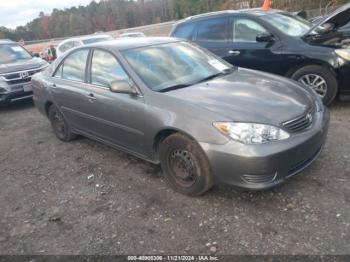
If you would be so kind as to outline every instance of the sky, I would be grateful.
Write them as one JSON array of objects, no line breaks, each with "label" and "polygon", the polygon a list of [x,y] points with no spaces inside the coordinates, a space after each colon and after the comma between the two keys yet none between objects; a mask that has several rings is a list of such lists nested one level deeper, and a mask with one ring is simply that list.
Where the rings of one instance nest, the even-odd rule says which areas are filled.
[{"label": "sky", "polygon": [[82,5],[84,6],[89,4],[93,0],[0,0],[0,26],[5,26],[5,27],[14,29],[20,25],[24,25],[32,20],[37,17],[42,10],[46,14],[51,13],[54,8],[61,9]]}]

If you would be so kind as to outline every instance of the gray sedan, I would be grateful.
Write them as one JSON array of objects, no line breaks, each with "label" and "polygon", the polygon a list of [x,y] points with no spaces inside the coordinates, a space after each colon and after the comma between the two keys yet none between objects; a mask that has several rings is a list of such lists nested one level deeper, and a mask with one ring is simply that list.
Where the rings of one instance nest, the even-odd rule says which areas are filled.
[{"label": "gray sedan", "polygon": [[329,120],[329,113],[315,93],[296,82],[266,73],[234,67],[207,51],[187,42],[169,38],[138,38],[104,42],[73,50],[50,66],[47,70],[34,76],[32,80],[35,104],[50,120],[55,134],[61,141],[69,141],[81,134],[156,164],[160,163],[166,179],[173,188],[182,193],[190,195],[200,195],[217,183],[225,183],[249,189],[263,189],[272,187],[303,170],[317,158],[325,142]]}]

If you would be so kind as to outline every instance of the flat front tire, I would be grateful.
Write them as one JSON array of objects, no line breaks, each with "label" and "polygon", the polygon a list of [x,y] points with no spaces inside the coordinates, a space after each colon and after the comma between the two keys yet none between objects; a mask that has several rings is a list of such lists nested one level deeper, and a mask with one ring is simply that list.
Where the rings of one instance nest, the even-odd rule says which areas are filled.
[{"label": "flat front tire", "polygon": [[181,193],[192,196],[197,196],[203,194],[211,188],[213,184],[213,180],[208,160],[205,154],[197,142],[182,134],[176,133],[168,137],[161,143],[159,152],[161,165],[165,178],[172,188]]},{"label": "flat front tire", "polygon": [[325,67],[316,65],[311,65],[303,67],[298,70],[292,75],[292,79],[297,81],[314,90],[322,99],[325,105],[329,105],[335,98],[337,94],[338,90],[338,86],[337,79],[331,71]]},{"label": "flat front tire", "polygon": [[67,123],[62,114],[59,110],[55,105],[51,105],[48,112],[49,119],[54,132],[57,138],[61,140],[61,141],[68,142],[76,138],[76,134],[72,133]]}]

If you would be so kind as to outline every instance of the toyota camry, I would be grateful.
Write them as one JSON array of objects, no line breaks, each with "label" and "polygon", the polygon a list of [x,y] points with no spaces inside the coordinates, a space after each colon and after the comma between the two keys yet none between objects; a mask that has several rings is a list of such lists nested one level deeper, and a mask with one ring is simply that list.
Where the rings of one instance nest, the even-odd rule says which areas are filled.
[{"label": "toyota camry", "polygon": [[69,141],[80,135],[96,140],[161,166],[166,179],[173,188],[182,193],[190,195],[200,195],[219,182],[250,189],[265,189],[277,185],[306,168],[318,157],[325,142],[329,120],[329,113],[315,92],[301,84],[283,77],[233,66],[204,49],[185,41],[169,38],[149,38],[127,39],[98,43],[73,50],[57,60],[47,69],[33,77],[34,100],[37,108],[50,119],[54,134],[62,141]]}]

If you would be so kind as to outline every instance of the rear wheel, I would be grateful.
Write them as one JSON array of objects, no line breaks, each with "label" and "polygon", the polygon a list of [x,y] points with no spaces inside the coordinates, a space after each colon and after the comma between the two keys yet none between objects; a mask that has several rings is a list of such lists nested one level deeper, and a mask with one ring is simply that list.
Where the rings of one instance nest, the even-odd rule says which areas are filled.
[{"label": "rear wheel", "polygon": [[322,99],[325,105],[329,104],[333,101],[337,94],[338,90],[338,84],[336,79],[332,72],[326,68],[321,66],[315,65],[306,66],[298,70],[292,75],[292,79],[298,81],[308,87],[313,89]]},{"label": "rear wheel", "polygon": [[49,118],[50,121],[54,132],[57,138],[61,140],[61,141],[68,142],[76,138],[77,135],[71,132],[69,127],[62,114],[55,105],[51,105],[48,112]]},{"label": "rear wheel", "polygon": [[208,160],[204,152],[196,142],[184,135],[177,133],[166,138],[160,145],[160,160],[163,172],[168,183],[177,191],[186,195],[197,196],[202,194],[209,190],[213,186],[213,181]]}]

